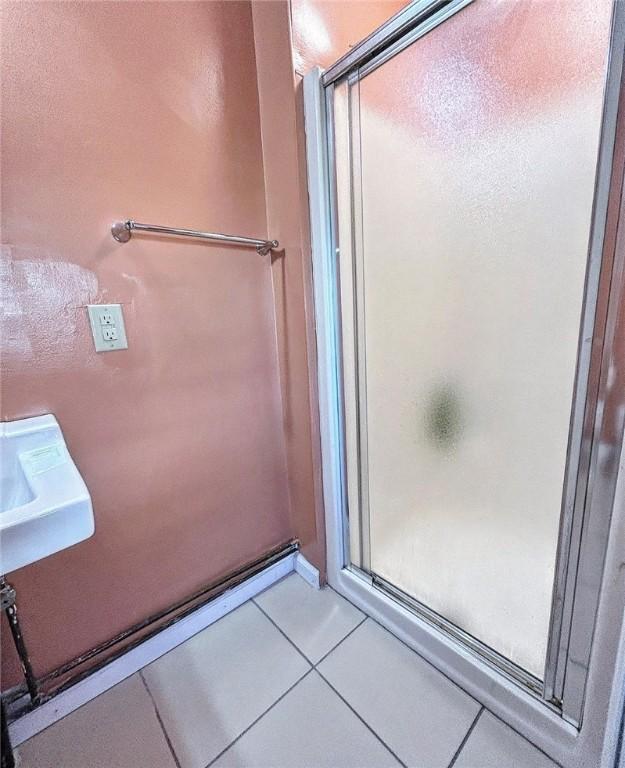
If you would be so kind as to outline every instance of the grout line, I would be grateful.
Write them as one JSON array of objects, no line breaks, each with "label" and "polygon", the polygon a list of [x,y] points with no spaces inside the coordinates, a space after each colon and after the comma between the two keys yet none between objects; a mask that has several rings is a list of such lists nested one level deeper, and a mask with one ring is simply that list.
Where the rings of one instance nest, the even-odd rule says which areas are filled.
[{"label": "grout line", "polygon": [[318,669],[315,669],[316,672],[349,709],[358,719],[373,735],[398,762],[403,768],[407,768],[406,764],[385,742],[381,737],[367,722],[347,700],[329,681]]},{"label": "grout line", "polygon": [[459,756],[473,731],[477,724],[477,723],[485,709],[484,706],[481,706],[474,719],[468,729],[465,735],[461,741],[448,766],[448,768],[452,768],[456,762]]},{"label": "grout line", "polygon": [[[257,603],[256,598],[251,599],[256,606],[265,616],[288,641],[305,659],[314,669],[323,661],[347,639],[357,629],[370,617],[362,611],[358,609],[361,614],[363,614],[363,618],[343,637],[315,663],[304,654],[304,653],[288,635],[284,631],[272,617]],[[306,584],[310,587],[312,585]]]},{"label": "grout line", "polygon": [[[562,768],[561,764],[525,735],[519,731],[489,709],[480,701],[446,673],[440,669],[418,651],[410,646],[390,629],[371,615],[366,615],[370,620],[387,632],[399,642],[423,661],[431,667],[459,690],[478,704],[485,710],[494,717],[553,762],[556,768]],[[327,582],[327,587],[344,599],[354,607],[364,613],[364,610],[347,597],[339,592],[331,585]]]},{"label": "grout line", "polygon": [[252,598],[252,601],[259,610],[271,623],[289,643],[306,661],[314,669],[314,664],[299,648],[288,636],[282,629],[264,609]]},{"label": "grout line", "polygon": [[[410,646],[396,634],[393,630],[386,626],[381,621],[370,615],[367,617],[374,623],[387,632],[405,647],[442,676],[459,690],[481,706],[485,706],[445,672],[440,669],[431,661],[414,648]],[[342,597],[361,612],[365,611],[336,590],[332,586],[328,585],[336,594]]]},{"label": "grout line", "polygon": [[159,724],[163,733],[166,742],[173,758],[176,768],[181,768],[181,765],[162,719],[156,703],[143,674],[143,668],[140,669],[138,674],[141,679],[151,701]]},{"label": "grout line", "polygon": [[321,657],[317,663],[313,665],[316,669],[319,664],[320,664],[332,653],[365,622],[369,617],[365,614],[361,620],[340,640],[326,653]]},{"label": "grout line", "polygon": [[[373,735],[383,746],[398,762],[403,768],[407,768],[405,763],[398,756],[332,684],[327,679],[319,670],[317,667],[349,637],[363,624],[371,617],[363,612],[363,618],[338,642],[325,654],[319,660],[316,664],[311,661],[286,634],[278,624],[258,604],[254,598],[251,600],[266,617],[311,666],[305,676],[314,670],[356,717]],[[220,756],[218,755],[206,768],[210,768],[210,765]],[[249,726],[244,733],[253,726]],[[258,718],[253,725],[261,718]]]},{"label": "grout line", "polygon": [[237,742],[266,715],[283,699],[301,682],[314,670],[313,666],[300,677],[265,710],[249,725],[239,734],[204,767],[209,768],[226,752]]}]

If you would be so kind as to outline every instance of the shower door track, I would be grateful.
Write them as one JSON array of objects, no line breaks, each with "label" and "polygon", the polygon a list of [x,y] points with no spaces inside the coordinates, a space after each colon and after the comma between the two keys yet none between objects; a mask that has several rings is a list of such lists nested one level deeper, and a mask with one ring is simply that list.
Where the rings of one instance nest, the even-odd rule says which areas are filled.
[{"label": "shower door track", "polygon": [[[426,622],[445,634],[451,639],[460,643],[479,659],[484,661],[512,681],[520,684],[539,697],[543,698],[544,686],[541,680],[523,669],[469,633],[463,630],[423,603],[408,594],[382,577],[372,574],[372,586],[380,590],[413,612]],[[559,711],[559,702],[547,702],[555,711]]]},{"label": "shower door track", "polygon": [[[373,572],[364,558],[365,570],[350,564],[347,495],[340,296],[338,279],[337,199],[333,124],[334,88],[341,82],[353,83],[469,4],[473,0],[414,1],[323,73],[315,69],[303,79],[313,262],[323,474],[329,583],[340,593],[366,611],[475,698],[567,768],[587,764],[612,766],[614,761],[602,762],[597,734],[617,734],[621,716],[620,708],[608,709],[588,675],[579,673],[581,665],[587,668],[592,645],[596,675],[605,681],[616,669],[618,640],[623,614],[618,565],[625,557],[625,539],[607,549],[609,525],[625,525],[618,513],[617,482],[625,489],[625,478],[618,471],[621,437],[615,442],[603,417],[608,405],[617,411],[622,436],[625,408],[625,371],[619,367],[616,337],[620,304],[625,305],[625,255],[617,247],[617,231],[625,230],[619,208],[625,164],[625,88],[622,81],[625,40],[625,2],[615,2],[594,204],[582,339],[594,334],[592,348],[579,355],[574,414],[566,485],[575,489],[575,503],[563,510],[547,668],[544,683]],[[604,575],[596,594],[589,594],[583,580],[592,570]],[[615,691],[625,683],[625,672],[613,681]],[[611,456],[609,473],[605,475],[605,455]],[[599,457],[602,461],[601,483],[597,483]]]}]

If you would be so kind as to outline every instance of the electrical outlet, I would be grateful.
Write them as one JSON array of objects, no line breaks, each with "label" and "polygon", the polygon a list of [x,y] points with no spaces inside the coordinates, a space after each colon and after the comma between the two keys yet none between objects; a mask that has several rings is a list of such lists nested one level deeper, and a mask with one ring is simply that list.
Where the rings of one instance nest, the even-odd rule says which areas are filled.
[{"label": "electrical outlet", "polygon": [[113,313],[105,311],[99,312],[100,324],[103,326],[107,326],[114,325],[114,317]]},{"label": "electrical outlet", "polygon": [[97,305],[87,305],[91,329],[96,351],[101,352],[111,351],[128,348],[128,344],[126,334],[121,304]]}]

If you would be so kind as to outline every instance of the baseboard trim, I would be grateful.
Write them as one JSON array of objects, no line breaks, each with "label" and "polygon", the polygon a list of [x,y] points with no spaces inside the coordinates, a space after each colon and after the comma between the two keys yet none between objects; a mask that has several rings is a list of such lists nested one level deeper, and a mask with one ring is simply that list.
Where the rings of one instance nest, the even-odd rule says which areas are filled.
[{"label": "baseboard trim", "polygon": [[316,589],[320,589],[320,575],[318,569],[313,566],[299,551],[295,556],[295,563],[294,570],[310,585]]},{"label": "baseboard trim", "polygon": [[300,566],[308,576],[300,572],[297,566],[299,554],[294,552],[216,598],[179,621],[173,624],[64,691],[30,712],[26,713],[10,724],[9,731],[12,744],[16,747],[114,686],[190,638],[295,570],[310,583],[316,571],[318,584],[318,571],[302,558],[305,564]]}]

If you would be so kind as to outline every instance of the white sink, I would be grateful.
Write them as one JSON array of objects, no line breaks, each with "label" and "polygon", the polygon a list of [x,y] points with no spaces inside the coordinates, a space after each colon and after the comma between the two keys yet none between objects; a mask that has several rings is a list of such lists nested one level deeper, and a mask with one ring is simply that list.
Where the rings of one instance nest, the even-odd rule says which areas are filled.
[{"label": "white sink", "polygon": [[89,492],[68,451],[59,425],[54,416],[44,415],[0,424],[0,574],[5,574],[66,548],[91,536],[94,531],[93,511]]}]

